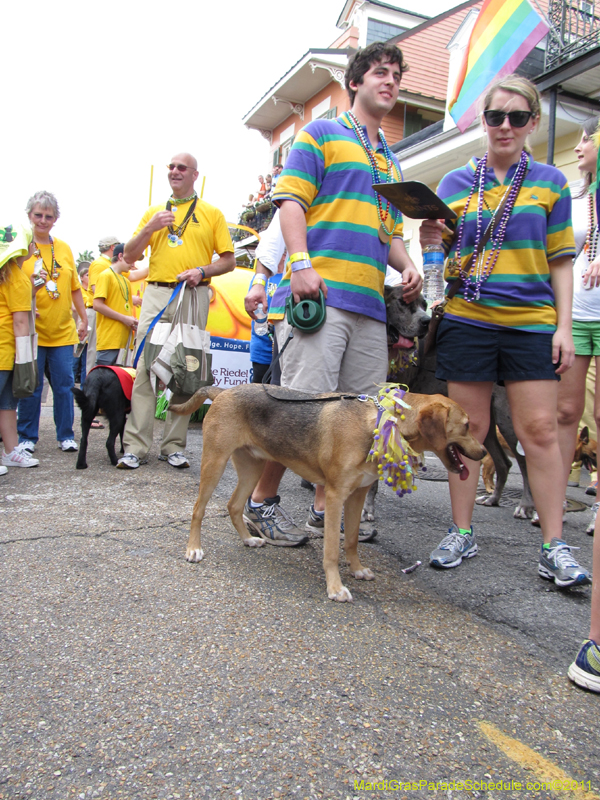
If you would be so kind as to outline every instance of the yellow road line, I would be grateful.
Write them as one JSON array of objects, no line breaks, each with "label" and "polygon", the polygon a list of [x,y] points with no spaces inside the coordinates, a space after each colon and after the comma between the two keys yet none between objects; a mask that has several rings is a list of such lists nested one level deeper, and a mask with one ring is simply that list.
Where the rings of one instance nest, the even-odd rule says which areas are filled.
[{"label": "yellow road line", "polygon": [[[575,800],[600,800],[598,795],[583,788],[581,782],[577,782],[561,769],[521,742],[506,735],[493,725],[487,722],[479,721],[478,726],[484,735],[510,759],[525,769],[531,771],[533,775],[531,783],[540,782],[546,783],[557,782],[557,787],[553,793],[563,797]],[[559,786],[577,784],[577,788],[567,790],[559,789]]]}]

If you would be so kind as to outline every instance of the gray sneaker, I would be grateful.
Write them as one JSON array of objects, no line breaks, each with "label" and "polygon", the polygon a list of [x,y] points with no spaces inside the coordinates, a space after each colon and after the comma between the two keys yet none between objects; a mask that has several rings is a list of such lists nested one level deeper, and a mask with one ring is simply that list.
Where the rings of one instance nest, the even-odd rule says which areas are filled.
[{"label": "gray sneaker", "polygon": [[277,546],[285,546],[289,547],[303,545],[308,541],[308,536],[295,525],[290,515],[279,506],[280,497],[276,496],[272,498],[266,498],[261,506],[257,508],[250,507],[250,497],[244,506],[243,519],[252,535],[257,535],[267,543]]},{"label": "gray sneaker", "polygon": [[461,534],[456,524],[452,523],[448,533],[440,543],[437,549],[431,553],[429,562],[431,566],[446,569],[458,566],[464,558],[472,558],[477,554],[478,548],[472,526],[470,534]]},{"label": "gray sneaker", "polygon": [[[324,520],[325,512],[318,512],[314,510],[314,505],[310,505],[308,520],[305,525],[305,531],[312,533],[314,538],[322,538],[324,535]],[[379,532],[376,528],[368,529],[359,527],[359,531],[358,542],[366,542],[373,541]],[[342,518],[340,529],[340,533],[344,535],[344,522]]]},{"label": "gray sneaker", "polygon": [[554,581],[558,586],[565,587],[576,585],[581,586],[591,583],[591,578],[588,571],[581,567],[571,554],[571,550],[580,548],[568,546],[564,541],[554,537],[551,541],[549,549],[541,548],[538,571],[539,575],[545,579]]}]

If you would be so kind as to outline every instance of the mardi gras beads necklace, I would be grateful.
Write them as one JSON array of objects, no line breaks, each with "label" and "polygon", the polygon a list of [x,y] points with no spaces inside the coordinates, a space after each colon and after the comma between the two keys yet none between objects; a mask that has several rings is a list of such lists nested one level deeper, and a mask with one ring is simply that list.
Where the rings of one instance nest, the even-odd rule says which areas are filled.
[{"label": "mardi gras beads necklace", "polygon": [[[386,180],[382,182],[374,151],[370,146],[365,134],[356,117],[351,111],[347,113],[353,130],[367,158],[371,172],[373,184],[394,182],[394,163],[382,129],[379,129],[378,134],[381,141],[386,162]],[[390,201],[386,201],[386,206],[384,211],[381,195],[375,191],[379,223],[378,234],[382,244],[389,244],[398,216],[398,211],[394,214],[392,227],[389,232],[385,224],[389,215]]]},{"label": "mardi gras beads necklace", "polygon": [[119,274],[111,267],[111,271],[117,280],[119,287],[121,293],[125,302],[124,307],[126,311],[130,311],[129,296],[129,288],[127,284],[127,280]]},{"label": "mardi gras beads necklace", "polygon": [[194,212],[197,202],[197,195],[195,192],[191,197],[179,199],[171,197],[167,202],[165,210],[170,211],[173,206],[177,206],[193,200],[181,224],[176,228],[170,225],[168,227],[168,247],[175,247],[183,245],[183,241],[182,237]]},{"label": "mardi gras beads necklace", "polygon": [[35,274],[40,272],[42,268],[46,269],[49,277],[45,285],[46,290],[49,296],[53,299],[58,299],[60,296],[56,282],[59,276],[59,267],[61,266],[56,263],[53,240],[50,235],[49,240],[51,251],[51,265],[50,269],[46,268],[40,249],[40,246],[36,241],[34,254],[36,258],[34,269]]},{"label": "mardi gras beads necklace", "polygon": [[[459,223],[457,241],[453,263],[457,265],[459,274],[463,284],[464,299],[468,302],[480,299],[481,288],[488,279],[494,268],[504,241],[508,222],[528,169],[528,159],[526,153],[522,150],[519,162],[512,179],[503,197],[496,208],[489,223],[492,227],[490,237],[491,247],[486,256],[485,243],[481,245],[484,231],[483,218],[484,195],[488,154],[487,152],[477,165],[469,195]],[[472,264],[468,274],[462,267],[461,249],[467,212],[476,188],[478,192],[475,244],[472,258],[467,262]],[[497,211],[503,203],[505,196],[506,200],[500,220],[496,221]]]},{"label": "mardi gras beads necklace", "polygon": [[[378,409],[377,419],[372,447],[366,460],[377,463],[378,477],[388,485],[399,497],[417,490],[415,479],[417,472],[421,469],[425,471],[422,454],[413,450],[399,429],[398,422],[405,421],[404,410],[412,408],[404,398],[408,391],[407,387],[396,384],[386,384],[381,387],[376,398],[366,398],[374,401]],[[358,396],[359,401],[365,396]]]},{"label": "mardi gras beads necklace", "polygon": [[[599,234],[597,222],[595,225],[594,223],[594,200],[592,194],[588,192],[588,224],[585,244],[584,248],[587,254],[588,263],[591,264],[596,258],[598,247],[598,238]],[[585,269],[587,272],[587,267]]]}]

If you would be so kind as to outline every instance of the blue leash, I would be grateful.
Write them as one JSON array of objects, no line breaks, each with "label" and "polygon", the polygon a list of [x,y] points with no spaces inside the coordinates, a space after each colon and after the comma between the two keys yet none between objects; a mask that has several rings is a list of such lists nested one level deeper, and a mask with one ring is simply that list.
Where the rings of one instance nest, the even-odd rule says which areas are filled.
[{"label": "blue leash", "polygon": [[160,320],[164,312],[182,289],[186,281],[182,281],[174,290],[169,300],[166,305],[156,316],[151,323],[145,335],[136,352],[133,364],[134,369],[136,368],[144,347],[146,339],[154,327]]}]

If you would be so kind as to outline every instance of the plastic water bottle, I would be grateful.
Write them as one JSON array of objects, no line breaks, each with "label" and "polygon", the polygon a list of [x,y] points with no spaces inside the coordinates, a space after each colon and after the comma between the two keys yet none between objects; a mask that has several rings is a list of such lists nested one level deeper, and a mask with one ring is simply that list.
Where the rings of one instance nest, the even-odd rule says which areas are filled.
[{"label": "plastic water bottle", "polygon": [[423,293],[429,309],[436,301],[444,300],[444,278],[443,278],[445,254],[442,245],[427,245],[422,249],[424,278],[423,285]]},{"label": "plastic water bottle", "polygon": [[268,317],[266,312],[263,307],[263,303],[259,303],[255,312],[254,331],[257,335],[262,336],[268,334],[268,323],[267,321]]}]

